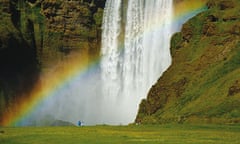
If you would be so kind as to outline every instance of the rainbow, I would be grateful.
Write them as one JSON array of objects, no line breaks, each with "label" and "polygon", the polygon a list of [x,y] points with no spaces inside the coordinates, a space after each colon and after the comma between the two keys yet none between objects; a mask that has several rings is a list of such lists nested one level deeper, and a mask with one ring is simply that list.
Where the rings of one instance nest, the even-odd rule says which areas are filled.
[{"label": "rainbow", "polygon": [[90,61],[88,56],[87,53],[83,54],[85,52],[81,52],[77,53],[74,53],[67,57],[63,62],[56,64],[55,63],[55,67],[48,71],[44,72],[43,73],[38,81],[35,85],[31,92],[20,97],[24,97],[24,99],[18,99],[18,103],[13,106],[15,107],[11,107],[4,115],[4,119],[1,123],[2,126],[18,126],[21,121],[35,110],[46,98],[54,96],[56,92],[62,89],[67,85],[65,84],[71,83],[75,79],[80,76],[84,76],[89,70],[89,69],[93,69],[96,68],[99,62],[99,58],[94,58]]},{"label": "rainbow", "polygon": [[[66,84],[70,83],[76,79],[77,77],[84,76],[90,69],[94,69],[98,66],[101,59],[100,57],[95,57],[90,60],[87,54],[74,53],[70,55],[62,62],[55,64],[55,67],[48,71],[43,72],[40,78],[33,88],[32,91],[22,96],[19,96],[23,99],[19,99],[17,104],[8,109],[4,114],[3,119],[0,124],[2,126],[17,126],[27,117],[36,110],[38,106],[40,106],[43,101],[50,97],[56,96],[56,92],[64,88]],[[205,9],[205,4],[206,0],[182,0],[175,5],[174,10],[174,14],[175,16],[174,21],[180,21]]]},{"label": "rainbow", "polygon": [[175,21],[181,21],[187,17],[191,17],[191,16],[196,14],[206,9],[206,4],[207,0],[179,0],[179,3],[178,1],[174,8]]}]

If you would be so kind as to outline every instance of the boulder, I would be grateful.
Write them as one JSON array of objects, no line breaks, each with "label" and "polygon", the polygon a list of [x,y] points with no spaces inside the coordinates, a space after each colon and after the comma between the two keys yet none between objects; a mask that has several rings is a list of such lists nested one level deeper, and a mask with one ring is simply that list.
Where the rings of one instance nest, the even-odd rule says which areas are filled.
[{"label": "boulder", "polygon": [[239,93],[240,93],[240,82],[238,80],[236,81],[235,82],[229,89],[228,96],[233,96]]}]

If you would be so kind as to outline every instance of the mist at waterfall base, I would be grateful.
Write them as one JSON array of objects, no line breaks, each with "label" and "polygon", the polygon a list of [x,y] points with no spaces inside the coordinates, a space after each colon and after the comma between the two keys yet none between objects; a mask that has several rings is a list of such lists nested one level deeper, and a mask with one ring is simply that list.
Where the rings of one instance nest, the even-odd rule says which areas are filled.
[{"label": "mist at waterfall base", "polygon": [[53,92],[50,96],[41,101],[34,110],[18,123],[18,125],[51,125],[55,120],[59,120],[69,122],[75,124],[80,120],[87,125],[105,124],[116,125],[125,125],[134,122],[141,99],[146,98],[148,92],[152,85],[157,81],[160,76],[168,67],[171,63],[170,48],[170,38],[172,34],[180,30],[183,23],[190,18],[198,13],[199,11],[189,14],[180,20],[176,21],[173,20],[173,8],[171,0],[154,0],[150,1],[142,0],[128,0],[127,2],[123,0],[107,0],[104,12],[103,24],[101,56],[100,60],[90,67],[84,72],[78,75]]}]

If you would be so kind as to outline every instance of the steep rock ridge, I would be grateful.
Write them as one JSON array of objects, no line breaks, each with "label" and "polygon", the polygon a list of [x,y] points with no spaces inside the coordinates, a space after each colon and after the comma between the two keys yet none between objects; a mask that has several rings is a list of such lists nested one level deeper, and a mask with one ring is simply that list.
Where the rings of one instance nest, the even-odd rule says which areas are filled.
[{"label": "steep rock ridge", "polygon": [[172,64],[170,67],[150,90],[147,98],[141,102],[138,114],[136,118],[136,123],[211,123],[240,123],[240,87],[239,83],[240,77],[240,23],[240,2],[237,0],[227,0],[216,1],[212,0],[207,3],[209,9],[193,18],[183,25],[182,31],[174,35],[171,42],[171,52],[173,59]]}]

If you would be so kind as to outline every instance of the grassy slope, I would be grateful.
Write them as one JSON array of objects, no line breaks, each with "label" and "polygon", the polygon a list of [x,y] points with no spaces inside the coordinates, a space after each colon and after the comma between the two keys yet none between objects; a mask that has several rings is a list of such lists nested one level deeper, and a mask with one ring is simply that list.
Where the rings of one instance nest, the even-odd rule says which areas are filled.
[{"label": "grassy slope", "polygon": [[136,122],[147,123],[163,123],[176,122],[180,123],[184,122],[197,123],[240,123],[240,13],[240,0],[231,0],[230,3],[233,2],[231,7],[221,10],[221,1],[215,2],[217,4],[211,6],[211,8],[205,12],[200,14],[187,22],[183,27],[182,32],[174,35],[171,48],[173,59],[172,65],[152,88],[149,93],[147,99],[142,101]]},{"label": "grassy slope", "polygon": [[217,143],[220,144],[227,143],[236,144],[240,142],[239,133],[240,135],[240,128],[239,126],[199,125],[163,125],[161,126],[157,125],[147,126],[133,126],[121,127],[119,126],[115,127],[105,126],[83,127],[44,127],[34,128],[30,127],[22,128],[0,128],[0,131],[4,131],[4,133],[0,133],[0,144],[17,144],[21,143],[28,144],[35,144],[33,143],[42,144],[64,144],[89,143],[87,144],[96,143],[101,144],[112,143],[116,144],[125,143],[134,143],[138,144],[142,143],[146,144],[157,143],[162,143],[189,144],[187,143],[204,144],[204,143],[213,144]]}]

